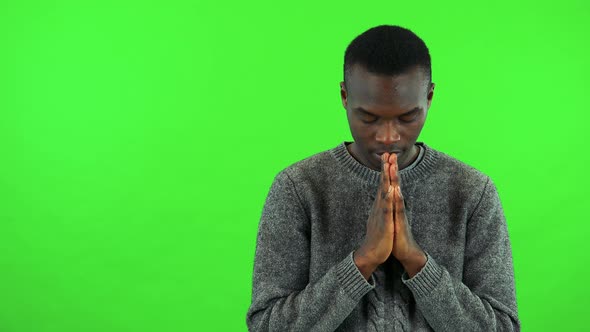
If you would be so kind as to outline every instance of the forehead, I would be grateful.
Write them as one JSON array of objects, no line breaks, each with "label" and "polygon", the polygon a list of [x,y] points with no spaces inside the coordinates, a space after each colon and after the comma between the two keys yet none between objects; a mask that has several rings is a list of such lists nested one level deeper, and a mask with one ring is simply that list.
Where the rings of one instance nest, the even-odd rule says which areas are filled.
[{"label": "forehead", "polygon": [[363,66],[355,65],[351,69],[346,81],[347,93],[349,101],[355,104],[362,105],[379,107],[387,105],[405,107],[416,106],[426,96],[428,87],[426,75],[420,67],[416,67],[401,74],[393,76],[376,74],[368,72]]}]

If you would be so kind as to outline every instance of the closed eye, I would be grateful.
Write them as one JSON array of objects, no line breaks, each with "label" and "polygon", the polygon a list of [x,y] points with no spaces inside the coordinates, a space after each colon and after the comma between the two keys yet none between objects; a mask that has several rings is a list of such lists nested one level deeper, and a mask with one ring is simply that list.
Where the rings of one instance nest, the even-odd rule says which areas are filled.
[{"label": "closed eye", "polygon": [[[361,107],[354,108],[358,113],[359,117],[364,124],[370,124],[376,122],[379,118],[379,117],[367,111]],[[408,123],[415,121],[421,113],[421,108],[417,107],[412,110],[401,115],[399,118],[401,122]]]},{"label": "closed eye", "polygon": [[417,107],[413,109],[413,110],[402,115],[401,115],[399,119],[403,122],[408,123],[415,121],[421,114],[422,109]]},{"label": "closed eye", "polygon": [[368,124],[376,122],[378,119],[378,117],[373,114],[368,112],[362,108],[361,109],[360,107],[356,109],[358,113],[357,114],[361,121],[364,123]]},{"label": "closed eye", "polygon": [[417,119],[418,115],[418,112],[414,112],[414,113],[409,115],[405,115],[399,118],[403,122],[411,122]]},{"label": "closed eye", "polygon": [[376,122],[377,120],[377,118],[375,118],[371,120],[366,120],[364,119],[360,120],[364,123],[368,123],[367,124]]}]

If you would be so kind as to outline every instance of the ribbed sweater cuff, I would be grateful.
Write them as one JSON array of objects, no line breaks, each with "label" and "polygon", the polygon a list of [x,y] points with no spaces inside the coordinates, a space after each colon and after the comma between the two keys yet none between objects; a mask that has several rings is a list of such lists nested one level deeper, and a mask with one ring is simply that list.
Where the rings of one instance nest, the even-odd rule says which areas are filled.
[{"label": "ribbed sweater cuff", "polygon": [[367,293],[375,287],[372,275],[370,278],[371,283],[368,282],[361,273],[354,262],[353,256],[354,250],[342,261],[336,266],[336,274],[346,293],[348,293],[353,300],[358,301]]},{"label": "ribbed sweater cuff", "polygon": [[403,283],[411,290],[415,297],[423,297],[429,295],[432,290],[439,284],[443,273],[442,267],[437,264],[428,252],[424,251],[427,257],[427,261],[425,265],[414,277],[410,278],[405,270],[401,277]]}]

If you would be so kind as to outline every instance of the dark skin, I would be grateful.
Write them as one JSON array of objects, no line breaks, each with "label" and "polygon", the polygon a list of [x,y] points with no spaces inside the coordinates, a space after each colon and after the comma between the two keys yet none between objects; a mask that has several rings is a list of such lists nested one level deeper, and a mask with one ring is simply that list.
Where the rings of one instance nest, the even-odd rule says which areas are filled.
[{"label": "dark skin", "polygon": [[362,164],[381,173],[380,185],[367,222],[366,235],[361,247],[354,252],[354,261],[367,281],[377,267],[393,255],[403,266],[410,277],[418,273],[426,264],[426,255],[413,238],[405,212],[398,174],[398,170],[407,167],[416,159],[419,151],[415,144],[425,122],[427,113],[432,101],[434,86],[422,68],[417,66],[401,74],[393,76],[373,74],[360,65],[355,65],[347,77],[346,85],[341,81],[341,97],[348,119],[354,142],[346,146],[352,156]]}]

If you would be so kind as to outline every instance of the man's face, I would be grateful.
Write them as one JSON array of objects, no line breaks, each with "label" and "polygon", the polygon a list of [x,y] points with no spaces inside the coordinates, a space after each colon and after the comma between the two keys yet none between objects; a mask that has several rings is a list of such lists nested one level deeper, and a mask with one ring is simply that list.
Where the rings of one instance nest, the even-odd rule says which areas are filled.
[{"label": "man's face", "polygon": [[354,141],[350,146],[352,155],[363,164],[375,170],[381,170],[381,153],[388,152],[397,154],[399,169],[403,169],[413,161],[417,151],[414,145],[425,123],[427,112],[432,101],[434,84],[430,85],[428,78],[422,69],[418,66],[399,75],[393,76],[384,76],[367,72],[365,68],[359,65],[355,65],[348,76],[346,86],[341,82],[341,96],[343,104],[347,112],[348,121]]}]

